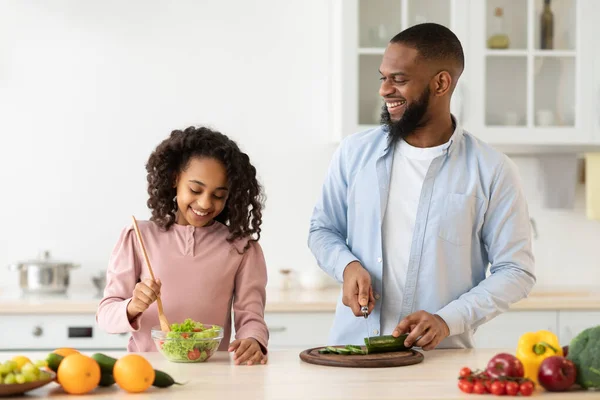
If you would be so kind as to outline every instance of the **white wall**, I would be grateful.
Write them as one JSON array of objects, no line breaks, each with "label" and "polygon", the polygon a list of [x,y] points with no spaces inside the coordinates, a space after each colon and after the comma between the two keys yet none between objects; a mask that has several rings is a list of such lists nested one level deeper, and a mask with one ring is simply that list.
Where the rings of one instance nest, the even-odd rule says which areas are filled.
[{"label": "white wall", "polygon": [[[120,230],[133,215],[147,219],[144,164],[153,147],[173,129],[193,124],[209,124],[234,138],[252,156],[268,195],[262,243],[267,258],[272,284],[277,284],[279,268],[315,268],[315,263],[306,245],[309,218],[334,146],[329,140],[329,13],[326,0],[280,1],[146,1],[14,0],[0,2],[0,179],[4,187],[0,193],[0,286],[16,286],[18,277],[4,266],[11,262],[35,256],[39,249],[50,249],[57,258],[82,263],[82,268],[73,272],[73,284],[88,284],[90,274],[103,269]],[[600,224],[584,220],[581,192],[577,211],[553,212],[536,209],[537,193],[531,189],[532,214],[538,222],[540,237],[536,244],[540,283],[600,283],[595,259]],[[525,179],[536,180],[533,160],[520,160]]]},{"label": "white wall", "polygon": [[0,177],[3,187],[0,197],[0,281],[3,286],[16,284],[18,277],[4,266],[10,262],[36,256],[38,249],[49,248],[57,258],[79,262],[84,268],[73,273],[74,284],[89,282],[89,274],[105,267],[107,259],[122,227],[130,222],[130,215],[147,219],[144,164],[154,146],[174,129],[194,124],[209,124],[234,138],[250,155],[258,169],[268,197],[262,242],[274,282],[280,267],[304,268],[316,265],[306,245],[309,216],[333,148],[329,144],[329,77],[328,10],[326,0],[291,2],[275,0],[253,1],[140,1],[14,0],[0,2]]}]

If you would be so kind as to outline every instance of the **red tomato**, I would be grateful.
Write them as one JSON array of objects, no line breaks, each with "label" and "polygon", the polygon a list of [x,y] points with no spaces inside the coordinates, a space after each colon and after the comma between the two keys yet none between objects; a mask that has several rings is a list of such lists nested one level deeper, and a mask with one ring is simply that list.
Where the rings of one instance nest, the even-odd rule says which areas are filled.
[{"label": "red tomato", "polygon": [[191,360],[195,360],[201,357],[201,353],[199,349],[193,349],[193,350],[188,352],[188,359]]},{"label": "red tomato", "polygon": [[186,333],[182,333],[181,336],[182,338],[187,339],[189,338],[189,335]]},{"label": "red tomato", "polygon": [[481,382],[476,382],[473,387],[473,393],[478,394],[483,394],[487,392],[487,391],[483,383]]},{"label": "red tomato", "polygon": [[509,395],[514,396],[518,394],[520,385],[516,382],[512,381],[508,381],[506,384],[506,394]]},{"label": "red tomato", "polygon": [[533,383],[530,381],[525,381],[527,382],[523,382],[520,386],[520,394],[524,396],[529,396],[532,394],[534,387]]},{"label": "red tomato", "polygon": [[496,381],[492,383],[491,387],[490,392],[495,395],[503,395],[505,392],[505,383],[501,381]]},{"label": "red tomato", "polygon": [[160,348],[162,348],[164,344],[164,340],[160,340],[159,342]]},{"label": "red tomato", "polygon": [[458,386],[460,390],[466,393],[472,393],[473,389],[473,383],[472,383],[467,380],[462,379],[460,380],[459,381]]},{"label": "red tomato", "polygon": [[459,375],[459,377],[464,378],[470,376],[472,372],[470,368],[466,367],[464,367],[460,370]]},{"label": "red tomato", "polygon": [[491,387],[492,383],[493,383],[491,379],[487,379],[483,381],[484,387],[485,387],[487,392],[490,393],[491,391]]}]

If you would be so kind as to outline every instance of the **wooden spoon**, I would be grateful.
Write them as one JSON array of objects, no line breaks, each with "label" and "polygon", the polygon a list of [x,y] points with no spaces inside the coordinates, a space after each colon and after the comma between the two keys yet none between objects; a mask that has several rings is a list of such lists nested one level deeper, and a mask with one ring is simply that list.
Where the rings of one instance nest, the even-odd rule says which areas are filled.
[{"label": "wooden spoon", "polygon": [[[134,216],[132,216],[134,228],[145,259],[146,264],[151,275],[152,279],[156,281],[146,250],[142,238],[141,233],[138,227],[137,222]],[[164,313],[161,298],[162,297],[158,296],[157,301],[158,312],[160,324],[162,331],[166,332],[170,332],[169,324]]]}]

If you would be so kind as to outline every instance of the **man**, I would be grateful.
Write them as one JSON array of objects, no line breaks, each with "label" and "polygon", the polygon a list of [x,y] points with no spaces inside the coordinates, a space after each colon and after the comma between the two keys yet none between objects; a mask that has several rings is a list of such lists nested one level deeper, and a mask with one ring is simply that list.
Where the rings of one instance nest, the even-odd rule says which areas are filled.
[{"label": "man", "polygon": [[[352,135],[345,139],[335,153],[312,218],[308,243],[321,268],[344,285],[330,336],[330,344],[361,344],[366,334],[360,306],[368,306],[369,336],[410,333],[404,343],[428,350],[436,348],[468,348],[474,345],[473,335],[477,327],[504,311],[513,303],[527,296],[535,282],[528,208],[515,166],[508,158],[462,129],[450,111],[451,96],[464,67],[464,57],[460,40],[448,29],[438,24],[426,23],[408,28],[394,37],[387,46],[380,66],[381,84],[379,92],[384,101],[381,127]],[[491,274],[486,278],[488,263]]]}]

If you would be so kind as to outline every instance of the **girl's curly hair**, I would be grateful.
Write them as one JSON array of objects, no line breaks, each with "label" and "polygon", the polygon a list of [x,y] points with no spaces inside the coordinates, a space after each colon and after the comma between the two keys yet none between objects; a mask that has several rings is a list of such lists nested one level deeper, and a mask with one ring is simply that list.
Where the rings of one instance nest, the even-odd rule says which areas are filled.
[{"label": "girl's curly hair", "polygon": [[250,162],[248,155],[241,151],[236,143],[223,134],[204,127],[189,127],[184,130],[174,130],[167,139],[160,143],[151,155],[146,165],[149,198],[146,205],[153,211],[150,219],[167,231],[176,221],[176,208],[173,200],[176,194],[174,183],[178,174],[186,168],[190,160],[195,157],[205,157],[217,159],[225,166],[229,187],[229,195],[223,210],[215,219],[228,227],[230,234],[227,239],[230,243],[241,238],[249,237],[250,241],[246,245],[244,251],[250,246],[250,242],[260,240],[263,202],[264,198],[262,188],[256,177],[256,169]]}]

